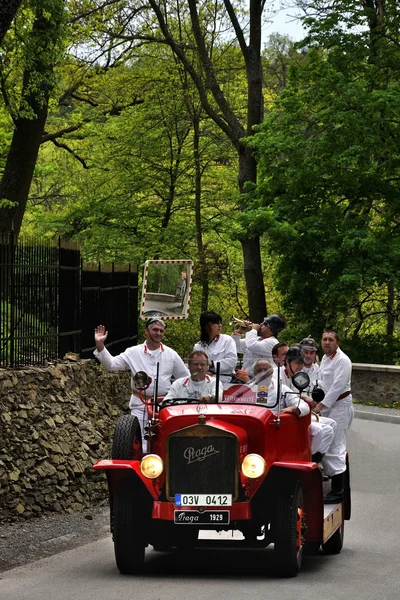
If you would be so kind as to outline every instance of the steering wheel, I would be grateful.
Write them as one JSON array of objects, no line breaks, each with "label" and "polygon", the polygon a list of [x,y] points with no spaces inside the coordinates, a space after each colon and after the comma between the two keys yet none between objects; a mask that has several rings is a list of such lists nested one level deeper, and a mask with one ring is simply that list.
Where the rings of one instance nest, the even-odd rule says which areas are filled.
[{"label": "steering wheel", "polygon": [[177,404],[183,404],[198,403],[200,399],[188,398],[170,398],[166,400],[164,400],[159,404],[160,408],[162,408],[173,405]]}]

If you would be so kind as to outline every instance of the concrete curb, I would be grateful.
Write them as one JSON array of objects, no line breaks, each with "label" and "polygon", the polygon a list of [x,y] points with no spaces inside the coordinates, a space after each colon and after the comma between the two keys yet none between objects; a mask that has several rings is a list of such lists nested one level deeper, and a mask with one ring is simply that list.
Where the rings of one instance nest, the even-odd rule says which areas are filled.
[{"label": "concrete curb", "polygon": [[355,409],[354,413],[356,418],[367,420],[384,422],[398,424],[400,425],[400,410],[399,415],[387,414],[377,412],[373,412],[363,411]]}]

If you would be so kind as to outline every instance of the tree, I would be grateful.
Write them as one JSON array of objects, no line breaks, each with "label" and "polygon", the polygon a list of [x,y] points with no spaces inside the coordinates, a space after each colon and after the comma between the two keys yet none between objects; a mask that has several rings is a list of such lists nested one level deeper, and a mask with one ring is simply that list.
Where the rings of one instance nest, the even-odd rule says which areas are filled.
[{"label": "tree", "polygon": [[306,41],[308,54],[304,64],[293,68],[289,86],[285,89],[253,140],[259,156],[261,174],[259,188],[260,206],[254,214],[260,229],[268,229],[271,251],[277,258],[276,280],[287,310],[318,333],[324,325],[337,323],[352,336],[372,329],[370,325],[388,321],[388,333],[393,330],[393,318],[398,316],[399,304],[400,230],[399,215],[400,182],[399,37],[400,9],[395,2],[338,2],[334,4],[322,1],[305,4],[318,10],[317,18],[306,17],[311,32]]},{"label": "tree", "polygon": [[[103,14],[107,11],[107,33],[103,29],[98,51],[105,55],[131,56],[139,45],[153,43],[168,46],[193,80],[204,112],[223,131],[237,152],[238,166],[239,209],[244,213],[247,209],[250,196],[257,179],[257,165],[251,150],[246,143],[246,138],[252,134],[253,127],[261,122],[263,115],[262,75],[261,62],[261,38],[263,14],[266,0],[249,0],[248,10],[242,9],[241,4],[234,5],[228,0],[214,5],[205,0],[173,3],[150,0],[140,4],[126,1],[102,3]],[[258,236],[250,227],[241,237],[249,311],[253,320],[260,320],[266,315],[266,303],[260,253],[260,241]],[[232,75],[224,64],[225,53],[229,47],[235,48],[240,59],[239,69],[244,73],[245,95],[239,98],[230,96],[230,83]],[[93,17],[97,6],[84,3],[80,17],[85,23]]]},{"label": "tree", "polygon": [[55,84],[54,67],[60,55],[63,26],[65,0],[40,0],[35,7],[31,29],[24,39],[23,70],[19,107],[13,110],[7,94],[7,73],[2,72],[2,88],[6,104],[11,107],[14,127],[14,131],[5,166],[0,183],[0,232],[6,232],[12,230],[18,235],[20,230],[39,149],[47,117],[49,97]]}]

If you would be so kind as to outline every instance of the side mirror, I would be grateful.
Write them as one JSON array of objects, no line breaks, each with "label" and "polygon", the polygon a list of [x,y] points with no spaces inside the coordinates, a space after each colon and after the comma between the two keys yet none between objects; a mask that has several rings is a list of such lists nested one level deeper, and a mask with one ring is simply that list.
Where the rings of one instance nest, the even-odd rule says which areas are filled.
[{"label": "side mirror", "polygon": [[318,403],[323,401],[325,396],[325,392],[320,388],[319,387],[315,387],[312,392],[311,395],[312,399],[316,402]]},{"label": "side mirror", "polygon": [[155,315],[159,316],[164,320],[182,320],[188,318],[190,299],[192,281],[193,261],[185,260],[149,260],[145,262],[143,277],[142,295],[139,315],[141,319],[146,320]]},{"label": "side mirror", "polygon": [[292,376],[291,380],[293,384],[300,393],[310,385],[310,379],[307,373],[300,371]]},{"label": "side mirror", "polygon": [[152,381],[152,377],[148,376],[146,372],[142,371],[138,371],[133,377],[133,383],[134,383],[137,390],[142,391],[143,391],[149,387]]}]

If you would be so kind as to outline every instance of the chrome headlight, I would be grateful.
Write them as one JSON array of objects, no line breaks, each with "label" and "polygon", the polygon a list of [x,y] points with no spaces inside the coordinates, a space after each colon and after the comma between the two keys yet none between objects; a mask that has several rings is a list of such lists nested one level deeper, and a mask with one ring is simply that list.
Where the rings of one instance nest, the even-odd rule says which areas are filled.
[{"label": "chrome headlight", "polygon": [[266,468],[266,464],[264,460],[260,455],[256,454],[248,454],[244,459],[241,466],[242,471],[245,476],[249,478],[257,478],[264,474]]},{"label": "chrome headlight", "polygon": [[148,454],[141,460],[140,467],[141,472],[145,477],[150,479],[154,479],[160,476],[164,469],[163,461],[158,455],[154,454]]}]

